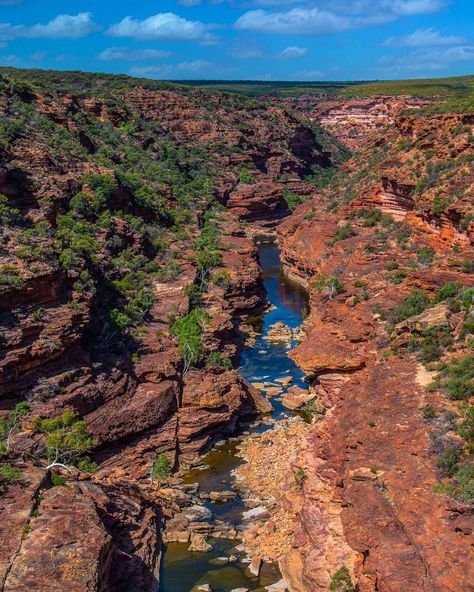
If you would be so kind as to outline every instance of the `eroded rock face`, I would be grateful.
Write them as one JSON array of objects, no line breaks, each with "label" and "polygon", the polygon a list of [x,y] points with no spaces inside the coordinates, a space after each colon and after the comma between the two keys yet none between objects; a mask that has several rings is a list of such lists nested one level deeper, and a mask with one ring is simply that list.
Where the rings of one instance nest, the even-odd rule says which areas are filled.
[{"label": "eroded rock face", "polygon": [[[264,309],[265,300],[256,249],[239,219],[255,219],[262,223],[286,213],[283,191],[309,192],[301,177],[312,163],[330,164],[330,158],[303,119],[278,107],[251,109],[236,101],[178,92],[149,92],[139,89],[118,97],[114,105],[100,98],[76,97],[62,92],[49,96],[33,93],[27,98],[44,125],[26,137],[20,133],[2,153],[0,192],[33,232],[28,248],[19,243],[22,234],[13,226],[2,232],[1,266],[14,273],[11,285],[1,289],[0,310],[4,354],[0,362],[0,407],[5,414],[26,398],[34,408],[13,437],[12,450],[23,462],[24,488],[15,490],[16,502],[4,497],[11,517],[2,563],[9,589],[62,589],[107,591],[125,587],[141,592],[157,589],[162,505],[150,483],[150,471],[157,456],[164,453],[173,467],[194,459],[216,439],[235,430],[240,420],[271,410],[265,399],[233,370],[205,366],[209,353],[219,354],[227,368],[244,342],[238,326],[244,316]],[[220,265],[213,272],[201,303],[209,318],[203,332],[203,355],[196,367],[183,377],[183,358],[172,330],[173,322],[189,312],[191,304],[186,287],[197,281],[196,246],[208,201],[200,196],[182,224],[184,236],[177,237],[168,208],[181,215],[171,184],[164,181],[153,192],[160,214],[137,200],[129,186],[116,176],[115,166],[121,159],[122,141],[114,143],[117,153],[109,167],[97,164],[93,157],[106,137],[92,133],[89,125],[107,128],[113,137],[152,153],[156,163],[164,158],[157,137],[164,136],[176,151],[193,147],[209,166],[215,203],[227,204],[233,215],[220,211]],[[74,472],[70,488],[54,488],[42,483],[44,471],[36,466],[32,453],[42,449],[42,436],[34,433],[33,417],[55,418],[69,408],[85,422],[94,444],[91,453],[98,465],[93,481]],[[86,202],[94,194],[93,181],[83,182],[85,175],[98,175],[110,179],[115,187],[106,198],[107,221],[93,236],[95,252],[82,276],[75,263],[61,265],[55,247],[60,216],[72,211],[71,201],[80,191]],[[152,308],[137,322],[133,348],[123,332],[112,328],[110,308],[125,305],[114,283],[142,257],[151,265],[144,281],[155,299]],[[49,145],[45,129],[54,124],[55,132],[75,135],[75,150]],[[17,97],[6,81],[0,97],[0,113],[8,115]],[[131,133],[123,130],[138,115],[142,125]],[[240,168],[257,178],[255,186],[239,176]],[[32,247],[42,246],[33,265],[28,258]],[[32,516],[28,537],[20,534],[28,516]],[[47,555],[51,546],[61,550],[56,559]],[[98,278],[109,286],[102,293],[97,287]],[[151,228],[150,236],[136,228],[144,224]],[[37,489],[45,490],[41,501]],[[44,237],[37,225],[43,223]]]},{"label": "eroded rock face", "polygon": [[[119,483],[113,486],[101,486],[88,482],[50,488],[45,472],[37,468],[36,472],[29,471],[23,476],[27,487],[24,494],[32,490],[31,505],[23,504],[21,513],[17,513],[8,498],[15,495],[17,504],[21,502],[20,488],[13,486],[8,490],[6,500],[2,498],[4,537],[2,547],[7,562],[2,571],[3,590],[61,590],[101,592],[110,592],[120,586],[128,586],[128,589],[158,590],[160,555],[161,516],[151,498],[147,498],[138,487],[125,483]],[[9,552],[9,545],[16,547]]]},{"label": "eroded rock face", "polygon": [[[474,180],[462,159],[451,166],[449,175],[440,174],[425,190],[419,186],[416,209],[411,154],[417,150],[442,162],[446,159],[445,136],[453,123],[473,127],[468,116],[435,116],[427,118],[400,118],[384,133],[399,142],[410,139],[405,149],[379,154],[380,163],[353,185],[355,198],[337,211],[333,200],[337,189],[301,206],[278,228],[285,270],[310,289],[311,313],[305,328],[305,340],[289,354],[306,371],[328,413],[307,431],[294,427],[295,461],[291,474],[273,475],[272,480],[282,479],[280,506],[287,509],[296,494],[294,521],[285,530],[292,535],[292,546],[281,560],[282,571],[293,590],[327,590],[332,576],[342,564],[348,567],[361,592],[413,590],[440,592],[472,589],[474,559],[464,525],[473,509],[433,492],[439,477],[428,424],[420,411],[426,404],[451,409],[451,404],[441,392],[429,393],[422,388],[428,383],[415,356],[390,357],[389,348],[409,343],[411,334],[442,326],[457,334],[460,320],[442,302],[400,323],[392,337],[387,323],[392,313],[414,290],[425,290],[429,298],[449,281],[472,287],[472,276],[462,262],[473,258],[471,222],[460,223],[466,211],[469,190],[460,194],[438,212],[434,195],[452,193],[459,183],[471,188]],[[358,174],[377,142],[361,149],[362,155],[347,163],[349,176]],[[457,153],[467,156],[471,151],[464,136],[453,140]],[[375,216],[386,224],[383,230],[366,218],[377,209]],[[265,529],[255,539],[260,553]],[[458,253],[459,266],[451,264],[453,252]],[[461,356],[465,346],[462,339],[456,347]],[[428,253],[426,261],[415,252]]]},{"label": "eroded rock face", "polygon": [[322,125],[351,150],[356,150],[365,144],[372,134],[395,123],[396,119],[403,111],[412,109],[416,110],[431,104],[430,100],[422,99],[406,96],[374,96],[368,98],[319,102],[309,111],[310,117]]}]

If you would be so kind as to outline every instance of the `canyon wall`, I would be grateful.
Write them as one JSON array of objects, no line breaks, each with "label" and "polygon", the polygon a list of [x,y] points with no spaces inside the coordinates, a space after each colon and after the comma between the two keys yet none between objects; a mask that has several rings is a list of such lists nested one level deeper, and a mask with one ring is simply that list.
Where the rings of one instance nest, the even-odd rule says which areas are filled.
[{"label": "canyon wall", "polygon": [[[302,118],[276,106],[268,107],[237,98],[181,91],[150,92],[139,88],[105,97],[56,92],[46,93],[1,79],[0,109],[5,122],[1,146],[0,185],[2,221],[0,263],[0,313],[2,325],[2,354],[0,358],[0,404],[4,433],[0,504],[2,537],[2,582],[5,590],[46,590],[67,584],[68,590],[157,590],[163,517],[158,489],[149,477],[156,459],[165,459],[171,468],[192,465],[215,440],[233,432],[241,421],[269,411],[267,400],[231,367],[246,336],[241,330],[241,320],[266,305],[255,246],[243,229],[247,221],[265,224],[288,213],[285,193],[302,194],[312,190],[302,178],[308,167],[332,165],[331,152],[318,140]],[[94,472],[57,465],[53,474],[45,467],[55,458],[47,458],[48,429],[61,439],[75,420],[88,434],[87,452],[97,466]],[[186,354],[174,326],[196,308],[201,316],[198,324],[189,316],[189,326],[198,336],[197,354],[187,369]],[[63,549],[54,559],[47,552],[51,547]],[[213,264],[199,263],[211,254]],[[21,421],[14,415],[22,409]]]},{"label": "canyon wall", "polygon": [[[251,495],[277,496],[277,509],[268,523],[248,534],[245,545],[255,555],[278,561],[291,591],[326,590],[344,568],[355,589],[363,592],[417,590],[442,592],[473,589],[472,512],[472,437],[463,428],[472,412],[472,303],[474,239],[472,197],[474,188],[472,139],[474,120],[471,115],[401,117],[346,164],[340,182],[300,207],[277,228],[286,272],[310,290],[311,312],[304,325],[305,339],[289,354],[307,374],[315,398],[312,425],[291,422],[283,435],[278,431],[244,447],[248,475],[261,474],[258,484],[249,477]],[[457,368],[461,363],[470,367],[460,392],[443,388],[443,368]],[[446,457],[457,449],[455,467],[446,470]],[[424,305],[412,312],[407,303],[423,297]],[[467,490],[456,488],[458,470]],[[264,459],[269,453],[275,458],[270,470]],[[455,299],[458,292],[468,299],[465,306]],[[450,336],[447,342],[437,341],[444,332]]]}]

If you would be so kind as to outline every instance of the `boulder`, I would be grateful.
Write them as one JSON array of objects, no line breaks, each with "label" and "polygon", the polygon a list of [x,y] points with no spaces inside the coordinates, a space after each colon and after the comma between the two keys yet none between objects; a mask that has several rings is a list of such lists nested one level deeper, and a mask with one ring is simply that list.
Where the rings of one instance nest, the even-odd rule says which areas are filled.
[{"label": "boulder", "polygon": [[282,401],[283,406],[291,410],[296,410],[301,408],[308,403],[312,401],[317,397],[317,393],[309,390],[305,390],[299,387],[293,387],[283,396]]},{"label": "boulder", "polygon": [[292,329],[288,326],[281,322],[277,322],[269,328],[268,334],[264,336],[264,339],[270,342],[279,343],[288,343],[292,341],[293,337],[293,333]]},{"label": "boulder", "polygon": [[204,522],[211,519],[213,515],[211,511],[203,506],[197,505],[193,505],[184,510],[182,514],[186,518],[191,522]]},{"label": "boulder", "polygon": [[213,548],[206,540],[202,535],[194,532],[191,536],[191,542],[189,548],[188,546],[188,551],[195,552],[210,552]]},{"label": "boulder", "polygon": [[209,499],[215,502],[221,503],[225,503],[231,501],[237,497],[237,493],[233,491],[227,490],[225,491],[213,491],[209,493]]},{"label": "boulder", "polygon": [[256,519],[263,519],[269,516],[268,511],[265,506],[258,506],[242,513],[242,518],[244,521],[248,521]]},{"label": "boulder", "polygon": [[249,567],[249,569],[250,573],[255,576],[259,576],[260,572],[263,562],[261,558],[257,556],[251,560]]},{"label": "boulder", "polygon": [[408,331],[423,331],[434,326],[447,325],[451,314],[448,305],[441,303],[424,311],[420,314],[409,318],[399,323],[395,327],[394,332],[398,334]]}]

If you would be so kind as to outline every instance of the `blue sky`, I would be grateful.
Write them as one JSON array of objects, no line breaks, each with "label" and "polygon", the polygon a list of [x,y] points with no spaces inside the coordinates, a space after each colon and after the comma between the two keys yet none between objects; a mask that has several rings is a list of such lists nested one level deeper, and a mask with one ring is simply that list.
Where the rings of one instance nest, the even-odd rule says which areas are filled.
[{"label": "blue sky", "polygon": [[159,79],[339,80],[408,78],[474,74],[474,0],[101,0],[0,0],[0,65],[122,73]]}]

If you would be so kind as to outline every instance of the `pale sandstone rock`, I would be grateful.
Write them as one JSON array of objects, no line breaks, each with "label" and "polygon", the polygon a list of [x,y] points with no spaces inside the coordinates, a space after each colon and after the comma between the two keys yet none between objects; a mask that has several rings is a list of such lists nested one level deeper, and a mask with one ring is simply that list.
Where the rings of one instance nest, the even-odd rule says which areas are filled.
[{"label": "pale sandstone rock", "polygon": [[207,542],[203,535],[194,532],[191,536],[191,543],[188,549],[189,551],[202,552],[206,552],[211,551],[213,547]]}]

